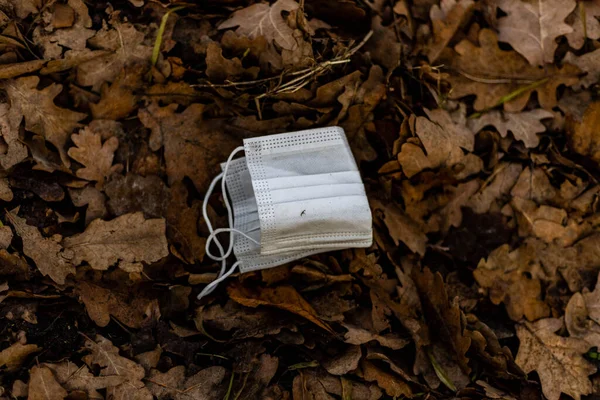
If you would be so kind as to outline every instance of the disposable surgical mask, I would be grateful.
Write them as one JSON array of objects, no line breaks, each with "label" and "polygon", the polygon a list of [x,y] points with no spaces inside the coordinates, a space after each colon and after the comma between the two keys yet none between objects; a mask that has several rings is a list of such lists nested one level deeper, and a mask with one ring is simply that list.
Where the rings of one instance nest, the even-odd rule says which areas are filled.
[{"label": "disposable surgical mask", "polygon": [[[342,128],[333,127],[245,139],[244,144],[233,151],[226,163],[222,164],[223,172],[213,180],[204,201],[203,216],[211,233],[206,244],[207,256],[222,263],[218,279],[209,284],[200,294],[200,298],[212,292],[216,286],[238,268],[243,272],[275,267],[317,253],[355,247],[369,247],[372,243],[372,217],[365,191],[357,166]],[[208,198],[221,178],[224,203],[228,211],[229,228],[213,229],[206,212]],[[226,252],[216,236],[223,232],[229,232],[230,237],[229,246]],[[226,273],[226,260],[233,252],[237,260]],[[218,256],[211,253],[209,248],[213,240],[220,251]],[[245,157],[233,160],[234,155],[245,151]],[[231,197],[232,211],[226,189]]]}]

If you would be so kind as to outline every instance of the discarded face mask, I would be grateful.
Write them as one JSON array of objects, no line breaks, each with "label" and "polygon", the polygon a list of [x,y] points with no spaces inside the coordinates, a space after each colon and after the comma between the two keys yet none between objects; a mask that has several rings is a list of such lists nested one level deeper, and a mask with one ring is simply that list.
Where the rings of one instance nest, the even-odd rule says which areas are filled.
[{"label": "discarded face mask", "polygon": [[[203,203],[203,217],[211,233],[206,244],[206,253],[211,259],[222,262],[218,278],[205,287],[199,295],[199,299],[211,293],[216,287],[239,267],[241,273],[278,266],[317,253],[349,248],[368,247],[372,245],[372,217],[362,180],[344,132],[341,127],[331,127],[245,139],[244,144],[233,151],[226,162],[221,165],[223,172],[212,181]],[[219,179],[221,183],[224,202],[227,208],[229,228],[214,229],[207,215],[207,202]],[[229,232],[229,245],[226,250],[217,238],[217,234]],[[233,251],[237,260],[227,272],[226,261]],[[211,254],[210,247],[213,240],[221,255]],[[245,157],[233,159],[240,151],[245,151]],[[227,192],[231,198],[233,209],[229,202]]]}]

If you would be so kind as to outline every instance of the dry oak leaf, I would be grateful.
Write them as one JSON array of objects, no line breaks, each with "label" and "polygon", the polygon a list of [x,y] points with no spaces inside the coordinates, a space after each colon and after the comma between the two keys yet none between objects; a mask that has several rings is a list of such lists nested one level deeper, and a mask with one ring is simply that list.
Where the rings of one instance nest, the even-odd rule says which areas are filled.
[{"label": "dry oak leaf", "polygon": [[600,102],[594,102],[589,105],[585,111],[581,123],[574,120],[566,126],[570,147],[577,153],[589,157],[597,163],[600,163],[600,136],[598,133],[598,127],[600,123]]},{"label": "dry oak leaf", "polygon": [[289,12],[299,9],[299,4],[293,0],[278,0],[270,6],[268,3],[257,3],[237,11],[226,21],[219,25],[217,29],[224,29],[238,27],[236,31],[237,34],[253,38],[260,36],[264,36],[270,44],[274,41],[282,48],[288,50],[292,50],[297,44],[293,37],[293,30],[282,17],[281,12]]},{"label": "dry oak leaf", "polygon": [[37,345],[33,344],[22,344],[18,342],[0,351],[0,370],[3,369],[7,372],[11,372],[17,370],[24,362],[26,358],[30,355],[41,350]]},{"label": "dry oak leaf", "polygon": [[135,93],[143,84],[142,76],[146,69],[143,66],[133,65],[122,70],[112,84],[104,83],[101,89],[101,97],[99,102],[90,104],[90,108],[94,119],[117,120],[125,118],[137,108],[138,97]]},{"label": "dry oak leaf", "polygon": [[23,240],[23,252],[34,261],[38,269],[44,276],[48,276],[54,281],[59,284],[64,284],[67,276],[75,273],[75,268],[62,252],[62,247],[60,244],[61,236],[57,234],[50,238],[46,238],[42,236],[38,228],[26,224],[26,219],[18,217],[18,208],[6,213],[7,218],[13,226],[17,235]]},{"label": "dry oak leaf", "polygon": [[23,19],[27,18],[31,13],[37,14],[39,10],[42,6],[42,0],[10,0],[7,2],[11,3],[14,8],[15,13],[18,18]]},{"label": "dry oak leaf", "polygon": [[121,167],[121,165],[112,165],[115,152],[119,146],[119,142],[116,137],[112,137],[102,143],[100,134],[93,131],[86,127],[78,133],[71,136],[72,140],[76,147],[71,147],[68,151],[69,156],[84,166],[76,170],[76,175],[80,178],[91,181],[97,181],[100,188],[104,185],[104,180]]},{"label": "dry oak leaf", "polygon": [[238,58],[228,59],[223,56],[221,47],[216,42],[211,42],[207,45],[206,62],[207,66],[205,72],[208,78],[213,82],[222,82],[226,80],[235,80],[240,77],[246,77],[249,79],[256,79],[260,71],[260,67],[254,67],[244,68],[242,61]]},{"label": "dry oak leaf", "polygon": [[393,334],[387,334],[381,335],[373,333],[365,329],[347,324],[342,325],[348,330],[344,335],[344,341],[349,344],[360,345],[368,343],[372,341],[376,341],[382,346],[389,348],[393,350],[398,350],[410,343],[409,341]]},{"label": "dry oak leaf", "polygon": [[379,200],[371,198],[370,202],[373,210],[379,209],[383,212],[382,219],[388,229],[389,234],[397,246],[402,241],[412,252],[424,255],[428,238],[422,231],[416,222],[411,219],[402,209],[392,202],[385,204]]},{"label": "dry oak leaf", "polygon": [[541,122],[542,119],[553,118],[554,114],[549,111],[541,109],[526,111],[515,113],[504,112],[495,110],[484,114],[478,118],[470,119],[468,123],[469,128],[475,133],[477,133],[487,126],[494,126],[498,131],[502,137],[506,137],[510,131],[516,140],[522,141],[526,147],[531,148],[537,147],[539,140],[538,133],[546,132],[546,128]]},{"label": "dry oak leaf", "polygon": [[23,116],[19,108],[15,107],[10,107],[9,104],[3,103],[0,106],[0,135],[5,143],[6,149],[0,156],[0,166],[4,169],[8,169],[26,159],[28,155],[27,149],[20,139],[19,134],[19,129]]},{"label": "dry oak leaf", "polygon": [[164,153],[169,180],[169,184],[182,180],[187,176],[192,180],[198,191],[203,192],[207,189],[212,177],[220,172],[219,164],[226,160],[231,151],[236,148],[239,143],[223,131],[222,123],[217,120],[207,120],[203,119],[204,104],[192,104],[181,113],[174,113],[178,105],[172,104],[166,107],[151,105],[146,109],[140,110],[139,117],[144,126],[151,129],[150,147],[154,152],[164,145]]},{"label": "dry oak leaf", "polygon": [[362,357],[361,346],[351,346],[344,351],[335,355],[334,357],[324,360],[321,364],[330,374],[339,376],[344,375],[358,368],[359,362]]},{"label": "dry oak leaf", "polygon": [[[65,49],[71,49],[76,54],[80,52],[86,51],[87,40],[95,35],[96,31],[92,29],[92,20],[89,15],[88,7],[83,0],[68,0],[68,6],[76,15],[75,21],[73,25],[62,29],[58,29],[54,26],[43,27],[38,25],[33,32],[33,41],[42,51],[43,59],[57,59],[61,57]],[[62,6],[60,3],[55,6]]]},{"label": "dry oak leaf", "polygon": [[591,346],[600,347],[600,325],[589,318],[590,309],[598,308],[598,302],[590,301],[584,297],[590,293],[583,293],[577,292],[570,299],[565,309],[565,325],[571,337],[583,339]]},{"label": "dry oak leaf", "polygon": [[117,264],[122,269],[128,272],[139,272],[143,269],[142,262],[151,263],[169,255],[168,246],[165,234],[166,226],[164,219],[145,219],[142,212],[122,215],[110,221],[105,221],[98,219],[91,222],[83,233],[68,237],[62,241],[66,252],[70,253],[73,263],[78,265],[87,260],[92,268],[99,270],[106,270],[111,266]]},{"label": "dry oak leaf", "polygon": [[280,286],[273,288],[256,288],[259,290],[252,290],[238,283],[234,283],[228,286],[227,291],[230,298],[241,305],[254,308],[263,305],[277,308],[299,315],[330,333],[335,334],[331,327],[320,319],[311,305],[291,286]]},{"label": "dry oak leaf", "polygon": [[222,383],[227,371],[223,367],[215,366],[204,369],[194,375],[187,377],[185,376],[186,368],[183,366],[176,366],[164,373],[154,369],[150,373],[147,386],[151,393],[160,400],[164,399],[185,400],[214,400],[223,398],[223,394],[225,387]]},{"label": "dry oak leaf", "polygon": [[575,8],[576,4],[575,0],[533,0],[528,2],[520,0],[498,0],[496,5],[508,15],[498,19],[499,40],[510,44],[513,48],[527,59],[531,65],[538,66],[554,63],[554,54],[558,45],[555,40],[558,37],[573,32],[573,28],[568,25],[564,21]]},{"label": "dry oak leaf", "polygon": [[171,186],[171,198],[166,212],[167,230],[167,235],[170,240],[176,244],[176,252],[172,247],[172,253],[185,262],[192,263],[204,260],[206,239],[200,236],[198,229],[198,224],[201,214],[201,202],[195,200],[189,208],[187,203],[188,192],[184,184],[180,182],[177,182]]},{"label": "dry oak leaf", "polygon": [[473,195],[467,204],[475,213],[480,214],[487,213],[498,200],[502,200],[508,194],[515,185],[523,169],[520,164],[502,162],[496,166],[492,174],[484,185],[479,189],[477,193]]},{"label": "dry oak leaf", "polygon": [[[505,244],[491,252],[486,260],[482,259],[473,274],[479,285],[487,289],[491,301],[495,304],[505,303],[509,317],[515,321],[519,321],[524,315],[530,322],[549,315],[549,308],[541,298],[542,292],[540,281],[534,271],[535,265],[529,261],[536,255],[531,253],[535,249],[525,245],[511,252],[509,245]],[[531,277],[525,276],[531,273]]]},{"label": "dry oak leaf", "polygon": [[587,376],[596,372],[596,367],[582,356],[589,350],[590,346],[585,340],[569,337],[562,337],[555,334],[563,325],[562,319],[548,318],[531,323],[524,321],[516,326],[517,335],[520,341],[516,362],[526,374],[536,370],[540,379],[544,396],[550,400],[559,400],[562,392],[577,400],[592,392],[592,385]]},{"label": "dry oak leaf", "polygon": [[570,52],[565,56],[564,61],[565,62],[572,64],[580,68],[586,75],[582,77],[579,84],[574,86],[576,88],[587,88],[597,83],[600,79],[600,48],[591,52],[586,53],[580,56],[577,56]]},{"label": "dry oak leaf", "polygon": [[356,400],[377,400],[381,398],[383,394],[381,390],[375,385],[369,385],[327,374],[322,370],[315,371],[311,369],[306,369],[301,371],[294,379],[292,388],[293,400],[332,400],[342,398]]},{"label": "dry oak leaf", "polygon": [[596,40],[600,38],[600,23],[596,17],[600,17],[600,1],[596,0],[586,0],[584,1],[578,1],[575,9],[567,19],[566,21],[570,24],[573,29],[574,30],[566,35],[570,46],[575,49],[579,49],[584,45],[586,38]]},{"label": "dry oak leaf", "polygon": [[149,65],[153,47],[143,44],[145,34],[139,31],[129,22],[121,23],[117,21],[112,21],[112,27],[105,26],[92,38],[88,40],[88,45],[95,49],[109,51],[107,55],[79,64],[77,70],[77,83],[82,86],[92,86],[95,91],[99,91],[103,83],[113,81],[125,67],[132,65]]},{"label": "dry oak leaf", "polygon": [[447,350],[463,372],[468,375],[471,371],[466,354],[471,344],[471,340],[467,333],[462,320],[463,316],[457,300],[450,301],[441,273],[433,273],[427,268],[422,272],[413,271],[413,277],[420,297],[424,315],[427,322],[431,329],[430,332],[431,336],[436,338]]},{"label": "dry oak leaf", "polygon": [[82,391],[87,393],[89,399],[100,399],[102,398],[98,390],[120,385],[126,381],[126,377],[116,375],[110,376],[102,376],[98,377],[93,375],[86,364],[79,366],[69,361],[64,361],[57,364],[43,364],[43,366],[49,369],[53,372],[56,379],[60,385],[69,391]]},{"label": "dry oak leaf", "polygon": [[67,392],[57,381],[52,371],[44,366],[34,366],[30,371],[30,378],[28,390],[28,400],[62,400],[67,396]]},{"label": "dry oak leaf", "polygon": [[75,292],[86,307],[87,312],[90,317],[98,326],[103,327],[107,326],[110,321],[111,315],[128,327],[137,329],[141,328],[144,322],[158,314],[158,299],[153,300],[130,288],[127,290],[109,289],[87,282],[79,282]]},{"label": "dry oak leaf", "polygon": [[95,364],[100,368],[100,376],[119,376],[131,382],[139,381],[144,378],[145,374],[143,367],[133,361],[119,355],[119,348],[115,347],[111,341],[97,334],[94,340],[88,338],[85,343],[85,348],[92,352],[81,359],[92,369]]},{"label": "dry oak leaf", "polygon": [[381,369],[371,362],[365,359],[360,364],[363,379],[369,382],[376,382],[378,386],[384,390],[388,395],[395,398],[399,397],[401,398],[405,397],[410,398],[412,397],[412,391],[407,383],[398,377],[388,372]]},{"label": "dry oak leaf", "polygon": [[471,0],[442,0],[439,7],[436,3],[430,8],[430,16],[433,32],[432,36],[433,38],[432,43],[428,46],[427,55],[429,62],[433,64],[440,55],[443,50],[450,42],[461,25],[468,19],[475,3]]},{"label": "dry oak leaf", "polygon": [[[479,47],[465,39],[454,47],[456,54],[446,50],[443,55],[444,61],[450,66],[452,73],[448,80],[452,86],[452,90],[449,94],[450,98],[457,99],[470,95],[476,95],[474,106],[475,110],[480,111],[496,107],[503,103],[505,111],[514,112],[522,111],[534,91],[538,93],[538,100],[542,108],[550,110],[557,104],[556,89],[561,85],[572,86],[578,82],[579,68],[570,64],[566,64],[560,69],[554,65],[547,65],[543,69],[528,64],[524,58],[514,51],[507,51],[499,49],[496,35],[492,30],[482,29],[479,33]],[[519,90],[524,90],[521,95],[509,101],[505,101],[509,95]]]},{"label": "dry oak leaf", "polygon": [[40,80],[38,77],[32,76],[4,82],[1,86],[6,90],[11,103],[11,108],[25,116],[25,126],[27,130],[42,136],[56,147],[60,154],[63,164],[69,168],[70,164],[65,147],[71,133],[80,126],[79,122],[88,115],[59,107],[54,104],[54,99],[62,90],[62,85],[53,84],[41,90],[37,90],[37,86]]}]

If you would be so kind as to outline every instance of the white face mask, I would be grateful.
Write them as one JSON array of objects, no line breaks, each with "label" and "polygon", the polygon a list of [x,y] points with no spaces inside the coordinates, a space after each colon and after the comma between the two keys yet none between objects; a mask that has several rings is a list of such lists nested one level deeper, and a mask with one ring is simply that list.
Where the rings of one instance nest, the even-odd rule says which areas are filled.
[{"label": "white face mask", "polygon": [[[204,201],[204,217],[211,234],[206,244],[208,256],[223,263],[219,278],[210,284],[199,294],[198,299],[213,291],[217,284],[230,275],[239,265],[241,272],[273,267],[317,253],[354,247],[369,247],[372,243],[372,217],[362,181],[343,130],[338,127],[332,127],[246,139],[243,146],[236,149],[222,166],[224,172],[213,181]],[[206,213],[207,200],[217,181],[223,177],[222,188],[229,216],[230,228],[213,230]],[[222,232],[230,232],[230,246],[225,252],[215,235]],[[238,261],[225,273],[226,259],[233,251]],[[215,256],[208,250],[213,239],[222,256]],[[233,213],[224,190],[226,185],[233,204]],[[233,160],[233,156],[243,150],[247,157]]]}]

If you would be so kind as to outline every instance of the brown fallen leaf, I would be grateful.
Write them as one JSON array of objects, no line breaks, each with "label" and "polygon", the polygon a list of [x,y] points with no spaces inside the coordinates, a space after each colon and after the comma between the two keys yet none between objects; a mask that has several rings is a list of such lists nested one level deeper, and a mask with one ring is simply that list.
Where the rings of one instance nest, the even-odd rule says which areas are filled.
[{"label": "brown fallen leaf", "polygon": [[57,381],[52,371],[44,366],[34,366],[30,371],[30,378],[28,392],[28,400],[61,400],[67,397],[67,392]]},{"label": "brown fallen leaf", "polygon": [[26,219],[18,217],[18,209],[5,213],[8,219],[14,227],[16,234],[23,240],[23,252],[34,261],[38,269],[44,276],[48,276],[58,284],[64,284],[67,276],[75,273],[75,267],[62,253],[62,247],[60,244],[62,237],[57,234],[48,239],[42,236],[38,228],[28,225]]},{"label": "brown fallen leaf", "polygon": [[532,322],[549,314],[549,309],[542,299],[541,294],[541,285],[537,276],[528,277],[526,273],[535,273],[535,264],[531,265],[528,261],[534,254],[529,254],[537,248],[526,246],[510,251],[510,245],[506,244],[491,252],[486,261],[482,259],[473,274],[480,286],[488,289],[491,301],[495,304],[505,303],[509,317],[515,321],[519,321],[523,316]]},{"label": "brown fallen leaf", "polygon": [[570,145],[574,151],[582,155],[587,156],[596,162],[600,164],[600,138],[597,134],[597,127],[600,122],[600,102],[592,102],[585,111],[581,122],[573,121],[573,123],[567,126],[567,131]]},{"label": "brown fallen leaf", "polygon": [[293,31],[282,17],[281,12],[291,12],[299,8],[299,4],[292,0],[278,0],[273,4],[257,3],[250,6],[234,12],[230,18],[218,26],[218,29],[225,29],[237,27],[235,33],[252,38],[263,35],[271,46],[273,41],[283,49],[292,50],[296,44],[292,36]]},{"label": "brown fallen leaf", "polygon": [[145,71],[144,65],[132,65],[122,70],[116,78],[111,84],[106,83],[102,84],[100,102],[89,105],[94,119],[118,120],[128,117],[137,107],[138,97],[136,93],[141,87],[143,83],[142,77]]},{"label": "brown fallen leaf", "polygon": [[586,75],[582,77],[579,84],[573,86],[576,88],[587,88],[596,83],[600,80],[600,49],[578,56],[577,56],[570,52],[565,56],[564,61],[579,67]]},{"label": "brown fallen leaf", "polygon": [[141,328],[146,321],[151,321],[158,313],[159,306],[157,299],[150,299],[134,288],[127,288],[127,290],[117,289],[108,289],[92,283],[84,282],[79,282],[75,292],[86,307],[87,312],[90,317],[98,326],[103,327],[108,325],[111,315],[122,323],[129,327],[137,329]]},{"label": "brown fallen leaf", "polygon": [[87,365],[79,366],[69,361],[65,361],[55,364],[43,364],[43,367],[52,370],[56,380],[61,386],[69,391],[82,391],[86,393],[90,399],[100,398],[100,394],[97,390],[105,389],[109,387],[117,386],[123,383],[127,380],[125,376],[111,375],[113,376],[96,376],[91,373]]},{"label": "brown fallen leaf", "polygon": [[[571,86],[578,83],[580,70],[574,65],[566,64],[560,69],[554,65],[546,65],[544,69],[529,65],[527,61],[514,51],[501,50],[498,46],[498,41],[494,31],[487,29],[482,29],[479,33],[479,47],[467,40],[463,40],[454,48],[455,52],[445,51],[441,60],[448,63],[454,72],[448,79],[453,88],[449,94],[450,98],[457,99],[470,95],[476,95],[474,106],[475,110],[482,111],[504,104],[504,111],[515,112],[521,111],[526,105],[533,92],[537,92],[539,102],[542,108],[549,110],[557,105],[556,90],[560,85]],[[509,96],[520,90],[523,92],[512,100]],[[519,80],[507,78],[516,76],[527,81],[527,85]],[[502,60],[502,62],[489,62],[489,60]]]},{"label": "brown fallen leaf", "polygon": [[317,371],[309,370],[300,370],[293,380],[292,389],[293,400],[332,400],[336,398],[359,400],[376,400],[381,398],[383,394],[381,390],[375,385],[368,385],[359,382],[348,380],[327,374],[322,370]]},{"label": "brown fallen leaf", "polygon": [[175,113],[177,105],[173,104],[163,108],[152,104],[146,109],[140,110],[139,117],[141,121],[147,128],[151,129],[150,148],[155,151],[164,145],[164,153],[170,185],[187,177],[191,178],[199,192],[205,192],[213,176],[218,174],[220,163],[226,161],[229,154],[239,143],[223,132],[223,127],[216,120],[205,120],[203,116],[205,106],[201,104],[193,104],[181,113]]},{"label": "brown fallen leaf", "polygon": [[8,169],[26,159],[28,155],[27,149],[20,139],[19,129],[23,116],[19,107],[10,107],[9,104],[3,103],[0,106],[0,135],[5,143],[6,149],[4,153],[0,155],[0,164],[4,169]]},{"label": "brown fallen leaf", "polygon": [[112,344],[111,341],[98,334],[94,340],[88,338],[85,343],[85,349],[91,352],[82,358],[88,367],[93,368],[96,366],[100,367],[100,376],[119,376],[130,381],[139,381],[144,378],[145,372],[143,368],[133,361],[119,355],[119,349]]},{"label": "brown fallen leaf", "polygon": [[377,155],[375,151],[371,146],[366,136],[365,127],[373,117],[372,112],[383,99],[386,94],[386,88],[382,69],[378,66],[374,65],[370,69],[368,78],[357,90],[353,105],[348,108],[348,117],[340,125],[344,129],[355,157],[359,163],[362,161],[371,161],[375,159]]},{"label": "brown fallen leaf", "polygon": [[15,13],[19,18],[23,19],[27,18],[31,14],[37,14],[42,7],[42,0],[17,0],[9,2],[14,8]]},{"label": "brown fallen leaf", "polygon": [[401,397],[405,396],[409,398],[413,395],[412,391],[407,383],[399,378],[381,369],[371,362],[365,359],[360,364],[361,371],[363,379],[369,382],[377,382],[377,385],[383,389],[390,397]]},{"label": "brown fallen leaf", "polygon": [[106,23],[93,37],[88,40],[88,45],[95,49],[109,51],[107,55],[78,64],[77,69],[77,83],[82,86],[92,86],[95,91],[99,91],[103,83],[113,81],[126,66],[137,64],[144,64],[148,63],[152,54],[152,47],[144,44],[145,34],[137,30],[134,25],[128,22],[120,22],[112,18],[110,25]]},{"label": "brown fallen leaf", "polygon": [[104,180],[114,172],[122,167],[120,164],[113,166],[114,153],[120,144],[116,137],[111,137],[103,143],[101,141],[101,136],[87,127],[81,130],[79,134],[73,134],[71,137],[76,147],[71,147],[68,151],[69,156],[85,167],[77,169],[76,174],[79,178],[97,182],[100,188],[104,185]]},{"label": "brown fallen leaf", "polygon": [[498,19],[499,40],[510,44],[513,48],[527,59],[531,65],[540,66],[546,63],[553,63],[555,51],[558,45],[555,40],[557,37],[574,32],[573,28],[564,22],[576,6],[575,0],[534,0],[531,4],[515,0],[500,0],[495,4],[508,15]]},{"label": "brown fallen leaf", "polygon": [[387,227],[389,234],[397,245],[402,241],[412,252],[424,255],[428,239],[416,223],[397,206],[392,203],[385,204],[378,200],[371,199],[370,203],[374,211],[378,209],[383,211],[383,221]]},{"label": "brown fallen leaf", "polygon": [[389,76],[395,68],[399,66],[401,62],[402,46],[398,40],[396,34],[391,26],[382,26],[382,19],[378,14],[372,18],[371,27],[373,33],[369,41],[365,44],[365,48],[372,60],[386,68]]},{"label": "brown fallen leaf", "polygon": [[[37,26],[33,32],[33,41],[42,51],[43,59],[56,59],[61,58],[62,54],[65,49],[69,49],[73,52],[78,52],[86,50],[87,42],[96,32],[92,28],[92,20],[89,15],[89,11],[86,3],[82,0],[68,0],[68,7],[73,12],[74,22],[71,26],[60,28],[55,25],[55,20],[48,26]],[[49,13],[45,9],[43,14]]]},{"label": "brown fallen leaf", "polygon": [[128,272],[140,272],[143,267],[142,262],[151,263],[169,255],[168,246],[165,234],[166,227],[164,219],[150,219],[146,220],[141,212],[127,214],[110,221],[105,221],[98,219],[91,222],[83,233],[68,237],[63,240],[66,255],[70,256],[71,263],[78,265],[85,261],[89,263],[94,269],[106,270],[111,266],[117,264],[122,269]]},{"label": "brown fallen leaf", "polygon": [[362,357],[362,352],[360,346],[351,346],[344,351],[334,356],[323,361],[322,365],[330,374],[340,376],[344,375],[358,368],[359,362]]},{"label": "brown fallen leaf", "polygon": [[490,111],[477,118],[470,119],[468,123],[469,128],[475,133],[480,131],[487,126],[494,126],[498,131],[502,137],[506,137],[510,131],[516,140],[522,141],[526,147],[531,148],[537,147],[539,143],[538,133],[546,132],[546,128],[541,122],[542,119],[552,118],[554,116],[551,112],[540,109],[529,111],[525,111],[518,113],[513,113],[497,111]]},{"label": "brown fallen leaf", "polygon": [[207,47],[206,61],[207,65],[206,74],[211,81],[212,82],[222,82],[226,80],[230,80],[234,81],[238,78],[244,76],[250,79],[255,79],[260,71],[261,70],[257,67],[244,68],[240,59],[238,58],[228,59],[223,56],[221,47],[216,42],[210,42]]},{"label": "brown fallen leaf", "polygon": [[17,342],[4,349],[0,353],[0,367],[4,367],[7,372],[12,372],[18,369],[25,361],[28,356],[41,350],[37,345],[33,344],[22,344]]},{"label": "brown fallen leaf", "polygon": [[366,344],[372,341],[377,341],[382,346],[387,347],[393,350],[398,350],[406,346],[410,342],[394,334],[387,334],[381,335],[373,333],[365,329],[355,326],[344,324],[344,326],[347,330],[344,336],[344,341],[349,344],[358,345]]},{"label": "brown fallen leaf", "polygon": [[548,318],[533,323],[525,322],[516,326],[517,335],[520,341],[519,350],[515,362],[527,373],[536,370],[541,382],[544,396],[550,400],[558,400],[562,392],[578,400],[584,395],[590,394],[593,386],[587,376],[596,372],[596,367],[584,358],[583,354],[587,352],[590,345],[583,340],[575,338],[558,336],[554,333],[563,326],[562,319]]},{"label": "brown fallen leaf", "polygon": [[435,62],[443,50],[450,42],[463,23],[467,21],[475,3],[471,0],[445,0],[440,3],[439,7],[436,3],[430,10],[430,16],[433,33],[432,43],[428,47],[427,52],[427,56],[431,65]]},{"label": "brown fallen leaf", "polygon": [[222,383],[226,376],[226,372],[225,368],[218,366],[211,367],[204,369],[192,376],[185,377],[185,366],[177,366],[164,373],[162,373],[157,370],[152,370],[148,378],[148,388],[154,396],[160,399],[188,400],[197,399],[215,400],[223,397],[223,392],[225,392],[225,387]]},{"label": "brown fallen leaf", "polygon": [[46,60],[35,60],[31,61],[17,63],[0,65],[0,79],[10,79],[40,70],[46,63]]},{"label": "brown fallen leaf", "polygon": [[108,209],[113,215],[118,216],[142,211],[146,217],[156,218],[161,217],[166,214],[167,206],[171,198],[168,188],[160,177],[155,175],[141,176],[130,172],[125,176],[117,174],[112,176],[110,182],[107,183],[104,190],[109,199],[107,203]]},{"label": "brown fallen leaf", "polygon": [[227,291],[231,299],[244,306],[254,308],[263,305],[274,307],[296,314],[304,318],[332,334],[336,334],[330,326],[318,318],[317,314],[310,304],[305,301],[293,286],[280,286],[273,288],[260,288],[257,290],[252,290],[238,283],[234,283],[228,286]]},{"label": "brown fallen leaf", "polygon": [[594,295],[588,296],[591,294],[576,292],[571,298],[567,304],[564,317],[565,321],[565,325],[569,333],[570,337],[582,339],[586,341],[591,346],[600,347],[600,325],[590,318],[590,311],[598,307],[597,301],[593,301]]},{"label": "brown fallen leaf", "polygon": [[92,221],[98,218],[104,218],[107,214],[104,194],[96,188],[92,186],[87,186],[83,189],[69,189],[69,195],[73,203],[77,207],[82,207],[87,206],[85,213],[85,219],[86,227]]},{"label": "brown fallen leaf", "polygon": [[501,162],[495,167],[494,171],[485,184],[481,186],[477,193],[473,195],[467,204],[475,213],[482,214],[490,211],[493,205],[499,200],[504,200],[503,197],[507,195],[516,183],[523,169],[521,165],[516,163],[511,163]]},{"label": "brown fallen leaf", "polygon": [[80,126],[79,121],[87,117],[87,115],[56,106],[53,99],[62,92],[62,85],[53,84],[41,90],[37,90],[40,79],[34,76],[7,81],[2,84],[11,102],[11,108],[25,116],[25,129],[42,136],[56,147],[65,166],[70,166],[65,146],[72,132]]},{"label": "brown fallen leaf", "polygon": [[200,236],[198,229],[198,224],[201,214],[201,202],[195,201],[188,208],[188,191],[183,183],[177,182],[171,186],[170,201],[166,211],[167,231],[167,236],[176,248],[176,252],[172,251],[173,253],[184,261],[190,263],[204,260],[206,239]]},{"label": "brown fallen leaf", "polygon": [[451,301],[448,296],[441,273],[432,273],[427,267],[422,273],[413,271],[413,276],[421,301],[425,318],[430,328],[430,334],[443,344],[464,373],[468,375],[471,370],[468,364],[469,360],[466,356],[466,353],[469,349],[471,341],[467,334],[462,320],[463,316],[457,301]]},{"label": "brown fallen leaf", "polygon": [[584,44],[587,38],[594,40],[600,39],[600,24],[597,18],[600,16],[600,3],[595,0],[579,2],[578,1],[575,9],[567,19],[566,22],[573,28],[572,32],[566,34],[569,45],[575,49],[580,49]]}]

